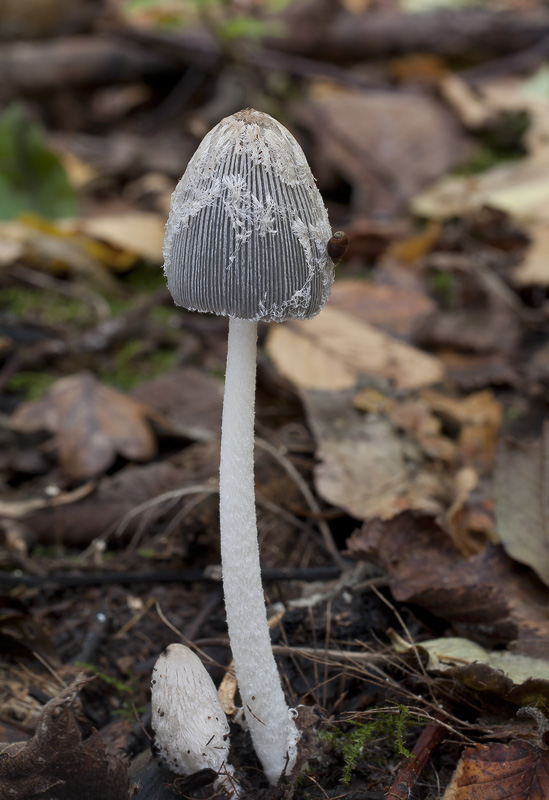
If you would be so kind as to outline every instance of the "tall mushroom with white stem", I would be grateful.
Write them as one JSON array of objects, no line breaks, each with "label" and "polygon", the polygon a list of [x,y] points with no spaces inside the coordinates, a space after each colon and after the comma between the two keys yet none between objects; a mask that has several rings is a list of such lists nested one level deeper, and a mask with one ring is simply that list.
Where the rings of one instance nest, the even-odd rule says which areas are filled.
[{"label": "tall mushroom with white stem", "polygon": [[317,315],[328,298],[335,273],[326,247],[331,235],[328,216],[303,151],[289,131],[266,113],[248,109],[222,120],[202,141],[173,194],[164,245],[165,271],[170,292],[176,304],[188,309],[230,316],[222,427],[220,469],[220,516],[223,583],[229,635],[243,708],[255,749],[271,784],[295,763],[298,731],[286,703],[272,650],[261,581],[254,489],[254,416],[258,321],[281,321],[291,318],[305,319]]}]

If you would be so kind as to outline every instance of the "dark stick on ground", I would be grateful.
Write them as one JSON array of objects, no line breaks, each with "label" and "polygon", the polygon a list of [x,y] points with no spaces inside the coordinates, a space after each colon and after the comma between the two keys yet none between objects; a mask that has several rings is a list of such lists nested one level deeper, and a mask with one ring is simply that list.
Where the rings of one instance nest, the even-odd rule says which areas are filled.
[{"label": "dark stick on ground", "polygon": [[[6,589],[20,585],[30,587],[50,585],[62,588],[97,585],[115,585],[163,583],[220,583],[220,578],[205,571],[193,569],[163,570],[152,572],[101,572],[86,574],[68,574],[60,573],[41,576],[33,575],[18,575],[6,573],[0,574],[0,588]],[[314,568],[285,568],[265,569],[261,572],[263,580],[270,581],[298,580],[303,581],[318,581],[336,579],[340,574],[340,569],[336,567],[316,567]]]}]

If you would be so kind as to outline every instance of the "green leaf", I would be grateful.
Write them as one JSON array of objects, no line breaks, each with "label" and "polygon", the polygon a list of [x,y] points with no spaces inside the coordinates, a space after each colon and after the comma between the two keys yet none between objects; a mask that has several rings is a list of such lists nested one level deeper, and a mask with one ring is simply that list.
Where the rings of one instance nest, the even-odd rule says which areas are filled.
[{"label": "green leaf", "polygon": [[25,212],[31,212],[47,218],[56,218],[72,216],[77,212],[77,196],[68,179],[64,169],[57,155],[48,149],[41,126],[29,120],[22,105],[15,103],[7,107],[0,116],[0,219],[5,220],[13,219]]}]

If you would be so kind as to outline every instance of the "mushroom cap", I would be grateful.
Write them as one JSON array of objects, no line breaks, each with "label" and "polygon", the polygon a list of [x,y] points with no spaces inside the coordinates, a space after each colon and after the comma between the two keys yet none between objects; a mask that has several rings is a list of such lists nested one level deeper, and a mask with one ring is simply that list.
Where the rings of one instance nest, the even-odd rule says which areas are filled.
[{"label": "mushroom cap", "polygon": [[190,309],[252,320],[281,321],[288,318],[308,318],[317,314],[328,298],[334,276],[334,267],[326,249],[331,233],[327,212],[302,149],[287,129],[267,114],[249,108],[224,119],[206,135],[192,158],[172,197],[164,244],[165,272],[169,289],[176,304]]},{"label": "mushroom cap", "polygon": [[158,658],[153,671],[151,686],[152,726],[155,732],[155,743],[162,758],[175,773],[186,775],[207,768],[230,776],[234,770],[227,762],[229,750],[229,726],[212,680],[198,657],[186,646],[172,643]]}]

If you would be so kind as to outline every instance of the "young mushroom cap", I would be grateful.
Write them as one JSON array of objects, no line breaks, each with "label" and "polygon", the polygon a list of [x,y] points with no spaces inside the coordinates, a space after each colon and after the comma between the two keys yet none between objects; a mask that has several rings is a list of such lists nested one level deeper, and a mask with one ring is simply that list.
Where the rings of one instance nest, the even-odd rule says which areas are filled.
[{"label": "young mushroom cap", "polygon": [[152,725],[155,735],[155,744],[160,756],[174,773],[188,775],[209,767],[220,775],[215,785],[225,789],[229,795],[237,794],[237,785],[233,777],[234,769],[227,761],[230,747],[229,726],[212,680],[199,658],[186,645],[172,644],[159,656],[153,669],[151,685]]},{"label": "young mushroom cap", "polygon": [[333,263],[326,250],[331,231],[327,213],[302,149],[288,130],[267,114],[249,108],[221,121],[203,140],[191,160],[173,195],[164,244],[165,271],[169,289],[176,304],[189,309],[252,320],[279,321],[292,317],[308,318],[317,314],[328,298],[334,275]]}]

